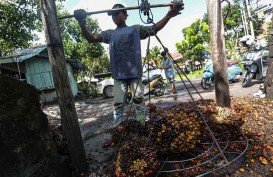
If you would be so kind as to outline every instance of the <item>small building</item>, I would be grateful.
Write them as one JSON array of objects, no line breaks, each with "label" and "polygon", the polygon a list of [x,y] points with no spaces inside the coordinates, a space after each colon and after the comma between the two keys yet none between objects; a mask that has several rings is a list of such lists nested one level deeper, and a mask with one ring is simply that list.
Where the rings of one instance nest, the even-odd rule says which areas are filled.
[{"label": "small building", "polygon": [[170,54],[172,58],[173,58],[175,62],[180,62],[180,61],[184,62],[188,59],[186,58],[184,58],[181,53],[180,53],[176,51],[177,52],[174,52]]},{"label": "small building", "polygon": [[181,70],[187,74],[189,71],[191,67],[189,64],[190,62],[188,61],[191,61],[187,58],[182,56],[182,54],[177,51],[175,52],[174,52],[170,54],[173,59],[174,59],[175,63],[177,63],[179,67],[178,69],[176,65],[174,65],[177,72],[178,71],[180,74],[180,70]]},{"label": "small building", "polygon": [[[9,76],[15,78],[32,85],[39,91],[40,100],[43,102],[49,102],[57,100],[57,95],[55,89],[51,68],[48,55],[47,48],[46,46],[39,46],[37,47],[29,48],[27,49],[17,50],[12,54],[4,56],[0,56],[0,74],[8,75]],[[72,92],[75,97],[78,93],[77,83],[74,77],[73,73],[73,69],[84,69],[84,65],[80,61],[74,60],[70,60],[66,59],[67,64],[66,65],[68,73],[69,80]]]},{"label": "small building", "polygon": [[249,4],[254,12],[255,13],[264,13],[264,14],[268,13],[272,13],[271,10],[272,12],[273,4],[273,0],[249,0]]},{"label": "small building", "polygon": [[[263,31],[267,31],[269,21],[270,22],[271,22],[272,16],[273,4],[273,0],[249,0],[249,5],[255,14],[257,14],[258,18],[264,18],[264,22],[262,26]],[[257,38],[261,38],[261,35],[260,37]]]}]

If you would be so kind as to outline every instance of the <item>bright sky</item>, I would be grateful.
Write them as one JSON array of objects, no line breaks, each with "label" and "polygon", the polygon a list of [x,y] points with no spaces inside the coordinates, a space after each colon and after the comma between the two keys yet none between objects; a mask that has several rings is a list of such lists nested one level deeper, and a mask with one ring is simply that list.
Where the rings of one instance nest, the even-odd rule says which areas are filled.
[{"label": "bright sky", "polygon": [[[165,27],[160,31],[157,34],[164,46],[168,48],[171,53],[176,51],[175,44],[183,39],[182,29],[189,26],[192,23],[199,18],[202,18],[207,11],[206,0],[184,0],[184,10],[181,11],[181,14],[171,19]],[[72,15],[74,10],[79,9],[85,9],[87,12],[111,9],[115,3],[121,3],[127,7],[132,6],[138,6],[138,0],[67,0],[63,3],[65,7]],[[110,29],[114,29],[116,27],[112,20],[112,18],[105,13],[102,14],[92,15],[92,18],[98,19],[99,25],[102,30]],[[140,19],[139,10],[128,10],[128,17],[126,22],[128,26],[136,24],[146,25]],[[151,8],[153,15],[153,21],[156,23],[165,16],[169,8],[169,7],[160,7],[156,8]],[[171,3],[171,1],[163,0],[148,0],[150,5],[157,4],[166,4]],[[150,49],[154,46],[162,47],[155,37],[151,37]],[[142,55],[145,56],[147,45],[147,39],[142,41]],[[142,18],[146,23],[147,17],[142,14]],[[109,46],[103,45],[107,48]]]}]

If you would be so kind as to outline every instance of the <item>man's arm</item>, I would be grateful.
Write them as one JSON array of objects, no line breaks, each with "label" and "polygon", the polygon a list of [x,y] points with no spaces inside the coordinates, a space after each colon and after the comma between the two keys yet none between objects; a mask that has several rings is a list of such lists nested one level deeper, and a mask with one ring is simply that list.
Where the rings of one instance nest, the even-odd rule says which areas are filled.
[{"label": "man's arm", "polygon": [[180,10],[181,10],[183,9],[178,10],[174,10],[171,6],[168,12],[163,19],[162,19],[155,24],[154,27],[155,32],[157,32],[161,30],[168,22],[171,18],[177,16],[179,13],[180,15]]},{"label": "man's arm", "polygon": [[90,32],[86,26],[86,22],[80,22],[78,21],[80,28],[81,26],[82,33],[86,40],[91,43],[94,42],[102,42],[103,40],[101,36],[97,34],[94,34],[90,33]]},{"label": "man's arm", "polygon": [[82,33],[86,40],[91,43],[94,42],[102,42],[103,40],[101,36],[97,34],[94,34],[90,33],[90,32],[86,26],[86,19],[87,15],[85,10],[81,9],[79,9],[74,11],[74,16],[77,21],[78,21],[80,28],[81,26]]},{"label": "man's arm", "polygon": [[161,66],[160,68],[161,70],[166,69],[172,68],[171,67],[171,65],[166,65],[168,66]]},{"label": "man's arm", "polygon": [[161,66],[160,68],[161,70],[164,69],[168,69],[172,67],[172,63],[170,59],[168,57],[167,61],[168,59],[168,62],[164,64],[167,64],[165,66]]}]

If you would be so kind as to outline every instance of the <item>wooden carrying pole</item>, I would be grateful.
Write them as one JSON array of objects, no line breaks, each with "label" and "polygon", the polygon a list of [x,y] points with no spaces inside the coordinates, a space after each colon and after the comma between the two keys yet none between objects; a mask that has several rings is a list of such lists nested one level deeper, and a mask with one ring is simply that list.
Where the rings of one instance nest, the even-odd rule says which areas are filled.
[{"label": "wooden carrying pole", "polygon": [[59,25],[57,19],[55,0],[40,0],[41,14],[47,42],[48,48],[48,53],[51,66],[54,83],[58,98],[60,108],[61,118],[62,123],[65,134],[68,144],[69,151],[71,156],[73,170],[77,176],[82,176],[88,170],[87,166],[86,157],[80,130],[79,128],[77,115],[75,107],[74,100],[69,81],[67,68],[66,67],[66,63],[64,55],[64,51],[61,38]]},{"label": "wooden carrying pole", "polygon": [[[87,15],[91,15],[103,13],[112,12],[124,10],[128,10],[141,9],[141,7],[139,6],[134,6],[130,7],[120,8],[114,9],[110,9],[97,11],[91,12],[87,12]],[[175,3],[171,3],[167,4],[160,4],[150,5],[150,8],[162,7],[173,6],[174,4]],[[69,15],[67,16],[59,17],[59,19],[73,18],[75,16],[73,15]]]}]

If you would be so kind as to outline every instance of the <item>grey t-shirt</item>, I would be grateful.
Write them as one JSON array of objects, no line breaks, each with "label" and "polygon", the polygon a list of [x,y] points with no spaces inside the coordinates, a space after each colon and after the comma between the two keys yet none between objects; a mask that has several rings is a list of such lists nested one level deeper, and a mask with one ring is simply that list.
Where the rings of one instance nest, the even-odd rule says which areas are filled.
[{"label": "grey t-shirt", "polygon": [[114,30],[110,30],[102,31],[100,35],[102,36],[103,42],[109,44],[110,54],[110,60],[112,76],[115,79],[132,79],[141,78],[142,74],[142,68],[141,53],[140,40],[154,35],[154,26],[149,26],[133,25],[135,26],[117,28]]},{"label": "grey t-shirt", "polygon": [[[135,27],[140,33],[140,37],[141,39],[145,39],[150,36],[154,36],[156,34],[154,30],[154,26],[153,25],[151,26],[134,25],[133,25],[132,27]],[[114,29],[110,29],[108,30],[102,31],[100,34],[103,39],[103,42],[109,44],[111,37],[112,32],[113,34]]]}]

